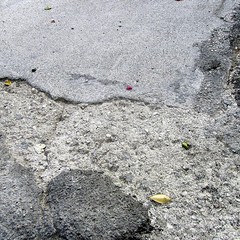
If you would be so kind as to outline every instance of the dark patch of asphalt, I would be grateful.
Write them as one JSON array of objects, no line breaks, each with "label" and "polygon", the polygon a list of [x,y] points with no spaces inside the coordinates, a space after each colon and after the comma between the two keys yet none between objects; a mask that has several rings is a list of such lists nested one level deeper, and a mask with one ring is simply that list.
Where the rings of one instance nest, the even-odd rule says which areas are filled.
[{"label": "dark patch of asphalt", "polygon": [[113,239],[124,240],[142,239],[140,235],[151,232],[152,228],[148,216],[148,209],[131,197],[126,195],[116,186],[112,183],[111,179],[99,172],[74,170],[76,171],[63,172],[51,181],[46,192],[42,192],[37,186],[31,171],[14,162],[4,144],[4,136],[0,134],[0,182],[1,186],[0,203],[1,207],[0,224],[0,239],[8,240],[19,239],[58,239],[103,240]]}]

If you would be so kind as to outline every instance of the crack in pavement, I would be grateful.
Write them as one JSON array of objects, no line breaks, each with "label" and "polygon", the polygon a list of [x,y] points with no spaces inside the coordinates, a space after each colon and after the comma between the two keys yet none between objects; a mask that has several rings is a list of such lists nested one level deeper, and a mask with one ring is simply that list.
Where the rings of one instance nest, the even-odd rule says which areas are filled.
[{"label": "crack in pavement", "polygon": [[[28,239],[38,231],[24,227],[23,213],[19,210],[37,200],[35,205],[45,209],[53,221],[43,223],[45,219],[41,210],[34,208],[34,221],[40,219],[41,234],[54,238],[66,238],[77,239],[81,236],[86,239],[93,235],[97,240],[96,234],[102,229],[108,229],[101,217],[96,219],[96,212],[101,211],[99,215],[104,217],[112,214],[118,217],[118,208],[113,208],[124,202],[118,200],[123,196],[141,207],[146,224],[154,227],[149,235],[140,237],[144,239],[174,238],[189,239],[218,238],[233,239],[238,237],[238,211],[239,194],[238,177],[240,148],[239,143],[239,110],[231,90],[223,88],[227,78],[227,71],[232,63],[229,60],[229,49],[223,43],[228,37],[226,29],[222,28],[214,31],[209,41],[203,43],[202,51],[203,57],[200,65],[206,76],[195,104],[200,108],[168,106],[162,103],[150,104],[145,102],[125,99],[112,100],[93,104],[79,104],[59,98],[57,102],[44,93],[35,89],[24,81],[12,80],[12,85],[8,87],[3,85],[6,78],[1,78],[0,85],[1,96],[0,122],[4,137],[4,147],[12,154],[11,158],[1,153],[1,162],[3,168],[8,161],[18,164],[8,175],[1,171],[0,184],[5,184],[8,177],[14,180],[15,185],[6,185],[0,195],[1,206],[10,206],[9,211],[18,210],[6,215],[5,219],[14,219],[16,212],[22,213],[16,216],[17,224],[10,224],[9,235],[13,226],[18,226],[24,235],[27,228]],[[172,204],[159,206],[150,202],[147,197],[157,193],[165,193],[173,199]],[[189,140],[193,148],[187,150],[181,148],[181,142]],[[138,230],[143,224],[135,218],[133,230],[138,236]],[[14,201],[20,191],[25,197],[23,202],[20,198],[17,206]],[[42,151],[36,151],[35,146],[43,143],[47,146]],[[127,225],[120,228],[132,232],[127,222],[120,220]],[[40,198],[25,198],[34,193],[40,194]],[[31,208],[26,207],[27,215],[31,217]],[[92,76],[81,74],[83,78],[93,78]],[[127,240],[124,230],[120,235]],[[110,207],[106,212],[102,206]],[[143,210],[142,204],[149,209]],[[104,170],[104,176],[98,172]],[[8,202],[8,196],[14,196]],[[90,221],[83,222],[84,217]],[[0,233],[7,231],[5,227]],[[97,191],[100,186],[104,188]],[[47,209],[48,203],[51,210]],[[123,204],[125,208],[129,204]],[[89,230],[87,224],[91,225]]]},{"label": "crack in pavement", "polygon": [[[198,214],[193,215],[201,222],[198,226],[200,240],[205,233],[208,226],[222,226],[217,214],[220,208],[211,209],[211,218],[209,210],[213,204],[217,205],[215,198],[209,198],[208,192],[202,193],[202,188],[211,187],[218,188],[222,197],[218,205],[226,207],[222,211],[232,220],[225,224],[230,224],[228,230],[221,229],[220,233],[235,236],[235,205],[229,202],[237,194],[236,179],[236,169],[239,155],[230,151],[222,142],[218,141],[220,135],[226,131],[234,135],[229,139],[233,139],[238,131],[232,129],[237,118],[233,116],[236,109],[234,98],[230,99],[231,103],[225,113],[218,114],[214,118],[204,113],[200,113],[190,109],[148,105],[141,102],[135,102],[124,100],[107,102],[100,104],[75,104],[57,103],[41,92],[34,90],[26,82],[13,82],[11,86],[7,87],[1,84],[1,117],[0,122],[6,136],[6,146],[19,164],[32,169],[37,185],[44,190],[55,177],[64,172],[76,169],[95,170],[103,170],[122,191],[150,207],[149,213],[155,230],[150,235],[155,236],[183,236],[186,231],[185,226],[196,227],[190,217],[193,211],[199,211],[197,205],[203,202],[206,196],[209,200],[200,206],[205,215],[204,219]],[[146,197],[158,192],[166,192],[175,199],[174,204],[161,208],[150,203]],[[33,147],[44,141],[47,146],[48,160],[45,166],[46,158],[44,152],[37,154]],[[181,142],[186,139],[191,141],[193,147],[188,151],[181,148]],[[183,230],[179,232],[172,228],[166,228],[166,223],[177,226]],[[176,216],[181,216],[184,222],[175,221]],[[219,169],[213,172],[217,163]],[[222,185],[223,182],[228,182],[228,186]],[[188,195],[181,194],[186,191]],[[226,180],[226,174],[230,178]],[[161,233],[156,229],[162,229]],[[210,233],[214,236],[209,228]],[[164,217],[164,221],[160,220]]]}]

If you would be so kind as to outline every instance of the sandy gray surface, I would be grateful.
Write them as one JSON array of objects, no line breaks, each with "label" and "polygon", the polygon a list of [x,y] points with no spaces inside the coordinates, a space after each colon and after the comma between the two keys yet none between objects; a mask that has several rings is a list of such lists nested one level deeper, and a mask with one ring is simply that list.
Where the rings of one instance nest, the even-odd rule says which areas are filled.
[{"label": "sandy gray surface", "polygon": [[[62,32],[75,22],[72,32],[76,30],[77,20],[69,17],[63,18],[59,11],[64,5],[52,0],[52,11],[42,11],[48,3],[41,1],[33,5],[32,1],[2,1],[0,6],[5,20],[0,23],[7,28],[1,38],[10,48],[1,46],[0,77],[0,124],[1,128],[0,141],[0,188],[0,239],[48,239],[52,240],[73,239],[102,239],[98,235],[106,239],[157,240],[165,239],[230,240],[239,240],[239,178],[240,144],[239,75],[240,57],[239,27],[240,18],[239,9],[229,10],[238,1],[204,1],[198,4],[191,1],[163,2],[152,1],[153,6],[159,7],[161,15],[167,17],[170,31],[181,24],[175,18],[184,19],[183,13],[188,15],[191,20],[183,26],[183,31],[181,36],[176,33],[176,42],[185,34],[186,27],[193,28],[190,36],[183,47],[178,41],[179,51],[176,60],[171,43],[163,46],[171,52],[171,58],[164,58],[164,62],[169,70],[166,78],[154,78],[152,71],[144,71],[149,67],[146,52],[138,52],[138,58],[134,62],[131,47],[126,58],[132,69],[121,68],[121,64],[114,70],[108,71],[100,64],[107,64],[107,58],[96,67],[94,62],[86,67],[88,55],[89,61],[95,56],[94,48],[87,48],[85,44],[94,44],[97,52],[100,43],[95,40],[88,43],[87,38],[83,38],[83,42],[73,43],[86,47],[85,61],[78,62],[78,51],[71,61],[66,57],[69,50],[58,52],[55,61],[50,63],[53,39],[57,50],[65,45],[49,32],[51,27],[58,28],[59,36],[68,37]],[[157,193],[166,194],[172,198],[172,203],[162,206],[149,201],[149,196]],[[193,33],[199,23],[192,20],[198,18],[210,23],[209,28],[198,26],[204,31],[195,36]],[[32,39],[29,31],[32,21],[27,16],[38,12],[34,21],[47,27],[37,29],[36,25],[32,26]],[[49,45],[45,42],[36,46],[34,41],[40,42],[37,34],[48,34]],[[144,80],[137,85],[129,80],[137,80],[138,68],[136,62],[143,66],[140,76]],[[67,78],[68,74],[89,80],[80,85],[77,80],[72,82]],[[113,11],[112,21],[119,16],[114,12],[120,9],[124,10],[123,2],[117,2]],[[71,4],[63,7],[72,17],[79,8],[73,9]],[[94,25],[93,32],[87,36],[98,37],[100,27]],[[58,18],[65,19],[62,26],[48,22]],[[189,141],[192,146],[189,150],[182,148],[182,141]],[[130,16],[137,21],[141,18],[141,11],[137,8],[136,15]],[[109,91],[115,97],[121,97],[124,99],[107,100]],[[11,86],[5,86],[4,81],[8,78],[14,78]],[[74,103],[65,99],[80,100],[96,103]],[[133,85],[133,91],[126,91],[124,83]],[[58,99],[54,99],[34,86],[44,89]],[[129,45],[129,38],[125,37],[126,43],[123,54]],[[152,4],[147,3],[139,7],[143,10]],[[167,15],[174,10],[182,14]],[[148,41],[154,45],[156,35]],[[120,81],[119,85],[112,84],[115,78]],[[95,9],[99,11],[100,2],[96,2]],[[26,29],[19,23],[26,20]],[[31,72],[33,65],[37,68],[37,72]],[[90,3],[83,2],[84,10]],[[153,80],[146,81],[146,76],[151,76]],[[164,2],[169,8],[160,8]],[[196,10],[196,15],[190,14],[190,10]],[[201,18],[201,13],[211,12]],[[108,72],[113,79],[104,76]],[[190,60],[189,68],[184,65]],[[149,28],[150,20],[144,26]],[[164,68],[158,66],[164,75]],[[72,62],[79,63],[74,68]],[[11,35],[12,30],[19,34]],[[94,24],[90,21],[82,24]],[[106,22],[108,29],[111,22]],[[210,33],[215,26],[220,26]],[[131,10],[136,6],[134,1]],[[108,37],[113,36],[110,31]],[[130,205],[132,211],[127,210]],[[124,204],[119,203],[119,198]]]},{"label": "sandy gray surface", "polygon": [[[1,125],[6,137],[5,143],[16,162],[31,169],[39,186],[44,190],[47,183],[65,169],[89,169],[102,170],[127,194],[134,197],[146,206],[150,208],[149,212],[152,225],[154,229],[148,239],[237,239],[239,224],[239,154],[234,153],[228,148],[223,140],[218,138],[228,125],[227,132],[232,134],[236,144],[240,144],[234,132],[240,128],[226,118],[227,114],[237,116],[231,118],[239,122],[239,111],[232,96],[232,106],[215,119],[206,114],[187,109],[150,106],[125,100],[105,103],[97,105],[73,105],[54,101],[22,82],[15,82],[11,88],[1,87]],[[148,197],[156,193],[165,193],[174,199],[170,205],[162,206],[150,202]],[[181,143],[184,139],[192,142],[192,148],[188,151],[182,148]],[[238,129],[231,128],[232,125]]]},{"label": "sandy gray surface", "polygon": [[[88,102],[97,102],[121,97],[155,103],[163,102],[168,105],[191,104],[204,78],[201,72],[195,65],[195,61],[199,54],[197,44],[206,39],[214,28],[219,27],[224,22],[219,18],[228,16],[231,10],[240,0],[233,0],[171,1],[167,0],[141,1],[110,1],[106,0],[84,1],[75,0],[68,2],[58,0],[44,1],[20,0],[6,1],[1,1],[0,8],[1,19],[0,24],[2,31],[0,52],[1,56],[0,65],[0,77],[23,78],[33,85],[46,91],[56,98],[65,98],[73,101]],[[133,86],[133,91],[126,91],[127,84]],[[178,93],[173,89],[181,82]],[[53,8],[48,11],[43,9],[49,5]],[[32,69],[37,69],[33,74]]]}]

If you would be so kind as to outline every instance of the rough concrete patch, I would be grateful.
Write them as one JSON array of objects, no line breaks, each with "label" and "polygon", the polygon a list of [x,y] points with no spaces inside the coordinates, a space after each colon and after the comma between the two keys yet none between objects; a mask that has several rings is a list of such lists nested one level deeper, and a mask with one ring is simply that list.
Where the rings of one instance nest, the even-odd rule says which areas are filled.
[{"label": "rough concrete patch", "polygon": [[[24,82],[14,82],[9,88],[1,84],[0,123],[6,137],[6,147],[21,165],[32,168],[37,184],[43,188],[47,185],[49,180],[58,174],[63,169],[73,168],[90,169],[100,168],[120,185],[124,191],[150,206],[150,219],[154,229],[148,239],[154,240],[165,239],[185,239],[204,240],[213,239],[222,240],[239,238],[239,129],[239,113],[229,91],[225,91],[224,86],[227,78],[225,70],[229,69],[229,36],[230,30],[221,29],[214,32],[212,37],[206,44],[209,50],[203,54],[204,60],[201,68],[206,76],[196,105],[200,112],[195,112],[188,104],[186,108],[169,108],[164,106],[151,108],[143,103],[128,101],[112,101],[102,104],[85,106],[62,103],[58,104],[44,94],[32,88]],[[27,191],[26,186],[22,184],[24,175],[28,178],[25,182],[35,181],[32,175],[13,166],[8,173],[8,165],[4,165],[0,181],[5,183],[3,176],[11,180],[20,182],[15,189],[11,184],[4,203],[9,200],[9,196],[16,197],[18,191]],[[154,205],[147,200],[148,196],[158,192],[165,193],[172,197],[172,203],[165,206]],[[26,78],[42,72],[40,68],[35,72],[31,72],[33,62],[23,56],[24,65],[15,54],[13,61],[8,55],[2,54],[11,63],[17,58],[16,63],[21,64],[20,68],[26,67]],[[176,74],[182,76],[172,83],[170,93],[175,92],[180,96],[187,91],[181,80],[188,76],[181,71]],[[104,85],[85,73],[95,76],[95,72],[78,70],[77,65],[73,72],[81,75],[73,77],[87,78],[91,79],[101,86]],[[190,140],[193,147],[188,151],[181,148],[181,142],[185,139]],[[65,239],[56,232],[50,239]],[[29,202],[35,190],[34,186],[32,192],[25,195]],[[17,209],[25,209],[27,204],[21,202]],[[27,238],[35,237],[35,228],[33,232],[28,234]],[[205,2],[199,2],[200,7],[206,8]],[[173,44],[172,49],[175,55],[177,44]],[[170,57],[171,64],[169,69],[176,66]],[[19,220],[23,223],[25,218],[20,214]],[[184,14],[183,16],[188,26],[189,22]],[[39,204],[38,200],[32,200],[34,204]],[[44,86],[48,83],[43,76]],[[5,164],[8,158],[2,156]],[[38,146],[46,146],[43,151]],[[175,60],[182,65],[184,61]],[[37,221],[33,213],[33,222]],[[15,229],[11,237],[15,238]],[[134,75],[128,74],[129,80]],[[177,101],[184,101],[184,96]],[[13,40],[11,35],[6,39]],[[153,70],[151,66],[145,70]],[[171,97],[167,91],[167,99]],[[60,68],[53,70],[58,73]],[[34,8],[27,7],[32,12]],[[193,31],[187,31],[191,36]],[[103,76],[95,79],[105,79]],[[212,116],[205,114],[213,112]],[[26,231],[32,227],[31,223]],[[186,58],[185,54],[179,56]],[[121,73],[117,68],[116,73]],[[161,79],[161,74],[156,76]],[[75,197],[70,195],[70,200]],[[189,1],[181,1],[185,4]],[[160,89],[156,87],[156,93]],[[55,74],[50,77],[56,78]],[[7,239],[6,235],[2,238]]]},{"label": "rough concrete patch", "polygon": [[[225,144],[233,152],[239,154],[240,148],[239,140],[240,135],[239,118],[239,111],[236,107],[236,105],[240,106],[240,51],[239,53],[240,45],[239,37],[240,35],[240,7],[236,7],[232,13],[231,17],[233,25],[220,28],[213,31],[212,36],[201,45],[201,54],[198,63],[197,63],[199,67],[204,74],[204,80],[202,84],[201,89],[196,98],[195,104],[195,109],[200,112],[204,112],[213,115],[217,116],[213,127],[213,125],[207,127],[209,133],[215,131],[217,139]],[[234,95],[236,103],[230,96],[231,92]]]},{"label": "rough concrete patch", "polygon": [[232,65],[230,73],[229,85],[231,83],[233,86],[233,93],[237,103],[239,107],[240,105],[240,7],[239,7],[235,9],[234,20],[234,24],[231,30],[230,37],[230,42],[233,53],[232,58]]},{"label": "rough concrete patch", "polygon": [[64,172],[59,175],[50,182],[48,187],[47,194],[48,194],[47,201],[53,213],[54,225],[59,235],[64,238],[73,240],[75,239],[88,240],[86,239],[98,240],[119,239],[117,240],[134,239],[141,239],[141,233],[150,232],[151,228],[149,223],[148,212],[141,204],[129,196],[124,195],[119,188],[112,184],[111,178],[104,176],[101,172],[75,170],[75,171]]},{"label": "rough concrete patch", "polygon": [[201,53],[197,65],[204,74],[204,80],[202,83],[201,88],[196,98],[195,104],[195,109],[202,112],[206,112],[210,114],[215,114],[224,109],[226,111],[228,103],[226,90],[231,89],[235,97],[237,104],[240,105],[240,81],[239,77],[240,69],[239,71],[240,63],[240,51],[239,53],[240,45],[239,39],[240,33],[240,6],[231,11],[231,24],[214,30],[210,38],[202,43],[200,49]]},{"label": "rough concrete patch", "polygon": [[197,64],[200,69],[204,75],[204,81],[203,81],[199,92],[196,97],[195,104],[195,108],[197,111],[204,112],[211,114],[215,114],[226,107],[224,104],[225,85],[227,84],[228,72],[230,68],[231,64],[230,58],[231,54],[229,39],[229,34],[230,30],[227,28],[219,28],[214,31],[209,39],[203,42],[200,49],[201,53]]},{"label": "rough concrete patch", "polygon": [[[23,81],[12,80],[12,84],[10,87],[4,86],[4,82],[1,82],[1,88],[2,92],[1,97],[0,116],[1,114],[0,123],[7,139],[11,134],[13,138],[10,143],[6,140],[9,147],[9,150],[14,159],[22,158],[22,161],[18,163],[24,166],[32,168],[40,172],[46,168],[48,160],[48,142],[52,137],[57,126],[64,118],[64,108],[61,104],[57,103],[50,99],[43,93],[29,86]],[[42,146],[46,145],[46,146],[40,154],[37,150],[37,146]]]},{"label": "rough concrete patch", "polygon": [[240,128],[239,124],[240,116],[240,112],[239,108],[234,110],[227,110],[225,115],[217,117],[213,124],[210,124],[207,128],[208,135],[210,133],[215,132],[215,135],[217,139],[225,144],[232,152],[236,154],[240,154],[240,141],[239,143],[240,135]]},{"label": "rough concrete patch", "polygon": [[42,191],[38,188],[30,171],[18,164],[14,164],[1,136],[0,139],[0,189],[1,189],[0,196],[0,207],[1,205],[0,214],[0,239],[9,240],[17,239],[21,240],[26,239],[47,239],[54,232],[54,228],[52,227],[50,219],[46,211],[45,213],[41,206],[41,201]]},{"label": "rough concrete patch", "polygon": [[[147,205],[151,206],[150,211],[151,224],[155,227],[148,239],[154,240],[165,239],[191,239],[198,240],[214,238],[224,240],[237,238],[239,225],[238,216],[239,190],[238,182],[239,160],[239,155],[232,153],[218,138],[214,132],[214,117],[197,112],[191,109],[172,108],[161,106],[147,106],[143,103],[128,101],[113,101],[96,105],[56,103],[50,99],[43,93],[37,91],[24,82],[14,82],[9,88],[0,83],[1,94],[0,117],[0,123],[6,137],[6,146],[19,164],[32,169],[38,185],[44,189],[50,180],[62,171],[70,168],[87,169],[101,169],[125,192]],[[148,197],[155,193],[164,193],[173,198],[172,204],[161,206],[149,202]],[[46,145],[45,153],[37,153],[33,147],[41,142]],[[193,147],[187,151],[180,146],[183,139],[190,140]],[[217,125],[219,130],[224,124],[228,126],[228,121],[219,121]],[[228,105],[230,116],[236,110],[234,105]],[[56,234],[49,239],[63,239]],[[222,113],[218,117],[226,115]]]}]

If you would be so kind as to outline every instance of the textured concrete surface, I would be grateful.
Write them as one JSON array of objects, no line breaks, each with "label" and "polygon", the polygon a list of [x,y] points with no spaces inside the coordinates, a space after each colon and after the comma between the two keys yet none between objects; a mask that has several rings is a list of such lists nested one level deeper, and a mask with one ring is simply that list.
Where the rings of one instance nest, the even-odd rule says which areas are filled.
[{"label": "textured concrete surface", "polygon": [[[48,2],[16,1],[0,2],[3,32],[1,36],[0,85],[0,126],[1,130],[0,147],[0,239],[47,239],[52,240],[73,239],[97,239],[97,234],[104,235],[106,239],[133,239],[156,240],[168,239],[217,240],[239,239],[239,161],[240,157],[239,62],[239,8],[229,9],[239,1],[203,1],[199,3],[192,1],[153,1],[136,6],[137,2],[120,2],[113,3],[103,2],[102,9],[99,2],[72,2],[68,5],[54,1]],[[161,37],[166,55],[161,55],[164,61],[156,61],[161,70],[159,77],[133,83],[130,79],[136,80],[138,76],[153,76],[150,71],[145,71],[153,59],[160,59],[158,54],[148,58],[151,54],[158,53],[159,44],[157,36]],[[106,31],[106,38],[109,42],[109,48],[98,37],[103,25],[107,29],[125,11],[131,20],[125,25],[123,19],[116,26],[123,39],[116,38],[112,31]],[[116,66],[109,71],[110,62],[116,63],[114,57],[107,57],[117,46],[115,41],[123,41],[119,53],[126,53]],[[159,205],[149,201],[149,196],[158,193],[167,194],[173,201],[167,205]],[[165,20],[159,26],[166,36],[158,35],[155,21],[150,35],[151,15],[140,15],[145,10],[154,10],[153,19]],[[157,49],[140,51],[145,43],[141,37],[148,32],[146,45]],[[75,100],[80,96],[84,101],[96,103],[72,103],[65,99]],[[186,139],[193,146],[186,151],[181,145]],[[79,41],[80,26],[85,26],[83,40]],[[60,99],[52,99],[38,88],[43,89]],[[126,99],[96,102],[120,96]],[[5,86],[4,82],[10,76],[12,80],[11,86]],[[133,87],[133,91],[125,91],[126,83]],[[136,35],[129,35],[133,29],[133,23],[136,27]],[[174,43],[168,39],[176,41],[179,48],[172,48]],[[51,10],[43,10],[49,3]],[[125,211],[129,203],[132,211]],[[56,56],[51,50],[56,45]],[[178,19],[183,27],[177,32],[179,25]],[[186,29],[192,30],[185,37]],[[82,62],[78,55],[82,50]],[[188,45],[194,41],[193,49]],[[100,200],[96,203],[93,195]],[[213,26],[221,26],[212,31]],[[110,224],[106,226],[105,217]],[[134,219],[143,219],[141,223]],[[210,26],[203,25],[209,21]],[[178,41],[181,36],[184,41]],[[69,46],[73,47],[69,53]],[[205,21],[198,22],[193,19]],[[109,207],[109,212],[104,210]]]},{"label": "textured concrete surface", "polygon": [[229,84],[230,82],[233,86],[233,92],[235,96],[238,106],[240,106],[240,82],[239,78],[240,72],[240,10],[239,12],[240,8],[239,6],[236,10],[238,11],[234,14],[234,18],[235,22],[231,32],[230,39],[231,48],[233,49],[232,64],[230,74]]},{"label": "textured concrete surface", "polygon": [[82,171],[76,170],[61,173],[49,183],[47,194],[47,201],[53,214],[54,224],[58,235],[65,239],[73,240],[74,239],[90,239],[94,240],[129,239],[141,239],[141,233],[149,233],[151,229],[147,208],[144,209],[141,204],[129,196],[125,196],[121,191],[120,188],[115,186],[110,178],[103,175],[103,173],[92,171]]},{"label": "textured concrete surface", "polygon": [[[163,102],[169,105],[190,105],[203,80],[203,75],[195,65],[195,61],[199,54],[197,44],[206,39],[214,28],[218,27],[224,22],[219,18],[225,16],[239,0],[171,1],[167,0],[157,1],[109,1],[105,0],[85,1],[76,0],[68,2],[58,0],[44,1],[19,0],[11,1],[1,1],[0,8],[1,19],[0,26],[2,33],[0,39],[1,43],[0,48],[0,77],[23,78],[36,87],[48,92],[54,97],[83,102],[97,102],[115,98],[127,98],[156,103]],[[127,84],[133,87],[133,91],[126,91]],[[43,10],[48,5],[52,6],[52,10]]]},{"label": "textured concrete surface", "polygon": [[84,240],[91,239],[142,239],[142,233],[149,233],[152,229],[148,215],[147,208],[131,197],[123,194],[119,187],[115,186],[110,179],[99,172],[89,171],[73,171],[62,173],[51,181],[45,193],[38,187],[35,181],[34,176],[30,170],[14,162],[5,145],[4,136],[0,135],[0,151],[1,157],[0,167],[1,171],[0,178],[0,187],[1,191],[0,198],[0,239],[8,240],[23,239],[67,239],[71,240],[78,239]]},{"label": "textured concrete surface", "polygon": [[[144,234],[142,239],[151,239],[155,240],[164,239],[236,239],[240,236],[238,232],[239,224],[239,155],[236,151],[239,147],[239,109],[231,92],[225,92],[229,102],[228,108],[214,117],[205,113],[197,112],[192,109],[185,109],[153,106],[124,100],[109,102],[97,105],[73,104],[53,101],[44,94],[32,88],[24,82],[14,81],[10,88],[1,84],[0,126],[4,131],[6,147],[16,162],[31,171],[37,184],[44,192],[45,200],[48,195],[47,189],[49,182],[54,183],[54,178],[61,179],[54,184],[64,182],[61,172],[69,171],[70,169],[101,170],[119,187],[123,193],[131,196],[149,208],[149,217],[154,228],[150,234]],[[157,193],[168,194],[173,200],[171,204],[161,206],[150,202],[148,197]],[[72,190],[72,195],[66,197],[66,207],[61,197],[62,209],[69,209],[73,212],[72,218],[77,219],[79,210],[70,207],[69,203],[76,193],[76,200],[80,189]],[[61,226],[69,226],[72,220],[65,210],[61,210],[61,214],[69,217],[56,222],[58,227],[53,227],[64,234],[69,231],[69,227],[61,230]],[[11,193],[12,189],[3,179],[2,183],[14,201],[18,195]],[[192,147],[189,151],[182,148],[180,143],[185,140],[191,141]],[[54,202],[51,207],[56,206],[55,215],[60,205]],[[74,230],[70,235],[80,231],[74,224]],[[56,235],[51,239],[61,239],[56,230]],[[93,188],[95,195],[103,194]],[[9,204],[9,211],[16,208]],[[62,187],[62,192],[67,191],[66,187]],[[36,202],[31,197],[28,202]],[[69,182],[70,175],[65,183]],[[89,203],[88,210],[92,209]],[[230,141],[227,145],[226,138]]]},{"label": "textured concrete surface", "polygon": [[27,169],[13,161],[8,149],[5,145],[4,137],[1,133],[0,138],[0,152],[1,156],[0,161],[0,187],[1,191],[0,196],[0,239],[12,240],[15,239],[46,239],[54,233],[54,229],[51,223],[49,216],[42,207],[42,190],[36,185],[33,174]]}]

